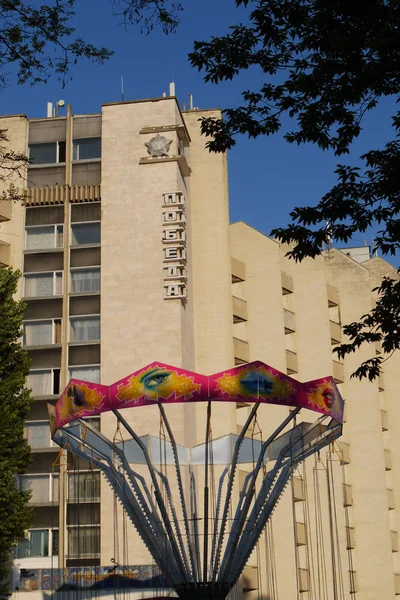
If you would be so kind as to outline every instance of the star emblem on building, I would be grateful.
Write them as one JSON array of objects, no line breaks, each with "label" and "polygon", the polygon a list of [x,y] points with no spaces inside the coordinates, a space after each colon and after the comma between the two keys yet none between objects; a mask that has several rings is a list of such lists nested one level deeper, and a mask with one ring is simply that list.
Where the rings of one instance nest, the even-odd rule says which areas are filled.
[{"label": "star emblem on building", "polygon": [[168,152],[171,144],[173,140],[169,140],[163,136],[159,134],[150,139],[150,141],[145,143],[148,152],[152,158],[157,158],[161,157],[168,156]]}]

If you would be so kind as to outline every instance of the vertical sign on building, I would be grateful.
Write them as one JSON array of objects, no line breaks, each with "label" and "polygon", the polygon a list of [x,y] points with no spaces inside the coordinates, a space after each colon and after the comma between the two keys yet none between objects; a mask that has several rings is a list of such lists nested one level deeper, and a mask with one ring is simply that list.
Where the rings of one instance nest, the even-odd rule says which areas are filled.
[{"label": "vertical sign on building", "polygon": [[164,297],[166,300],[177,299],[184,301],[187,299],[187,290],[186,267],[187,263],[186,246],[186,233],[185,200],[184,195],[180,192],[168,192],[163,194],[163,230],[162,237],[164,258],[163,256],[164,270],[164,286],[165,292]]}]

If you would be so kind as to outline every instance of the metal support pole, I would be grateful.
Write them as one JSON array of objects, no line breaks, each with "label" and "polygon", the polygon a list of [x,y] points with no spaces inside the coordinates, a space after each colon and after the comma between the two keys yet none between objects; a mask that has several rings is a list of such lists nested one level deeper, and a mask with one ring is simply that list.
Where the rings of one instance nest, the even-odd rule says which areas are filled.
[{"label": "metal support pole", "polygon": [[204,497],[204,534],[203,557],[203,582],[207,583],[208,559],[208,529],[209,507],[209,497],[208,476],[209,454],[209,443],[211,424],[211,401],[208,401],[207,412],[206,437],[205,442],[205,474]]},{"label": "metal support pole", "polygon": [[253,404],[253,406],[251,411],[241,432],[236,441],[232,459],[231,468],[228,483],[223,514],[221,521],[221,528],[216,553],[216,559],[213,571],[212,581],[215,581],[216,579],[225,531],[226,521],[227,521],[233,485],[240,448],[246,433],[257,412],[260,403]]},{"label": "metal support pole", "polygon": [[112,411],[128,432],[140,447],[142,451],[148,467],[154,488],[156,500],[160,510],[172,549],[176,561],[183,581],[188,582],[189,578],[188,574],[184,566],[174,534],[168,516],[154,468],[147,449],[139,437],[117,410],[113,409]]},{"label": "metal support pole", "polygon": [[183,517],[185,530],[187,538],[190,561],[193,577],[198,580],[197,566],[194,559],[190,535],[188,518],[184,493],[178,453],[176,442],[163,406],[160,402],[158,404],[159,410],[167,430],[171,443],[173,452],[175,468],[180,498]]}]

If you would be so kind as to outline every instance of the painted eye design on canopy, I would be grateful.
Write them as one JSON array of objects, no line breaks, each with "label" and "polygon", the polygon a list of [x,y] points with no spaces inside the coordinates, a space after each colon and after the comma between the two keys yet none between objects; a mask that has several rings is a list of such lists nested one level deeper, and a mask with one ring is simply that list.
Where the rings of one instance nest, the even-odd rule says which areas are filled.
[{"label": "painted eye design on canopy", "polygon": [[326,388],[322,393],[323,398],[327,408],[331,409],[335,400],[335,395],[333,390],[329,388]]},{"label": "painted eye design on canopy", "polygon": [[158,387],[166,381],[170,377],[171,373],[167,371],[156,368],[143,375],[140,381],[143,385],[144,390],[149,391],[156,391]]},{"label": "painted eye design on canopy", "polygon": [[257,393],[268,394],[272,393],[273,387],[273,381],[269,377],[264,374],[255,372],[248,372],[243,377],[240,382],[241,384],[248,394],[256,395]]},{"label": "painted eye design on canopy", "polygon": [[70,400],[71,404],[72,411],[78,411],[90,406],[85,400],[85,394],[83,389],[79,389],[77,386],[73,385],[68,389],[68,399]]}]

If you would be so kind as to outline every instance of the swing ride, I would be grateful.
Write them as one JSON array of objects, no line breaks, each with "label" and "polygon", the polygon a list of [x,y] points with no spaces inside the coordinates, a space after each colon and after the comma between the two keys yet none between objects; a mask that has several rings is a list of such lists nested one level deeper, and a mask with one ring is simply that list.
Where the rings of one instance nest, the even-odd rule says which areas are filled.
[{"label": "swing ride", "polygon": [[[206,376],[160,363],[153,363],[109,386],[71,379],[55,406],[48,405],[52,440],[74,455],[90,462],[102,472],[170,587],[183,599],[224,599],[239,579],[261,535],[265,531],[271,516],[295,470],[304,461],[341,436],[344,403],[332,377],[301,383],[257,360],[214,375]],[[206,402],[205,442],[189,447],[177,443],[164,405]],[[240,431],[213,439],[211,422],[213,407],[218,402],[245,403],[252,407]],[[288,407],[290,412],[264,441],[248,435],[265,403]],[[139,435],[135,427],[135,411],[130,409],[156,405],[166,433],[163,440],[151,435]],[[112,412],[125,435],[124,441],[111,440],[84,420],[108,411]],[[298,421],[302,410],[308,418],[314,411],[319,417],[312,423]],[[240,486],[238,480],[239,464],[250,468]]]}]

